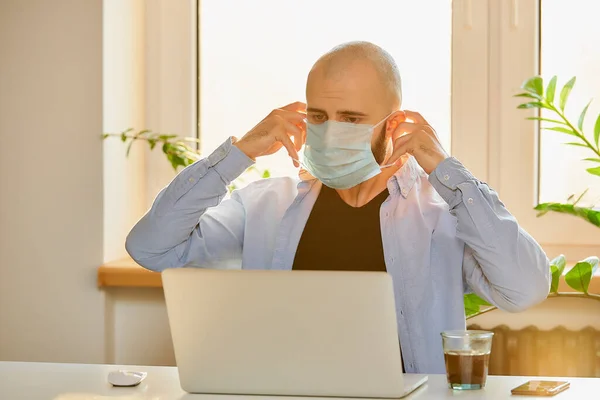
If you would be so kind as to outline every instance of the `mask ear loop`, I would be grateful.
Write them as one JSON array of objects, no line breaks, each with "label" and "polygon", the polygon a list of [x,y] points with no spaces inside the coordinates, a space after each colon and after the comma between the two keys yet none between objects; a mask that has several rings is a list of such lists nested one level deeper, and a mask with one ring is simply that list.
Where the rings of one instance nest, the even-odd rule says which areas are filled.
[{"label": "mask ear loop", "polygon": [[[393,111],[385,117],[379,122],[373,126],[373,129],[382,123],[382,122],[387,121],[387,119],[397,111]],[[394,162],[394,163],[382,165],[380,165],[380,168],[383,169],[395,166],[397,166],[396,162]]]},{"label": "mask ear loop", "polygon": [[292,157],[289,157],[294,161],[295,161],[301,166],[305,169],[307,169],[307,167],[304,163],[299,160],[296,159]]}]

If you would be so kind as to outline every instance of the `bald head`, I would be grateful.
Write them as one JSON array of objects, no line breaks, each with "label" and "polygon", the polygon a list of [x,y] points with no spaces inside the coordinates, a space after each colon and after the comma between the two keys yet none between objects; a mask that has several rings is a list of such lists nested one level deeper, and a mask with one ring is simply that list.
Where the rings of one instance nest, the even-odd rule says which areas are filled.
[{"label": "bald head", "polygon": [[385,101],[389,103],[391,107],[396,108],[400,106],[402,98],[400,73],[396,63],[392,56],[386,51],[373,43],[361,41],[343,43],[335,47],[319,58],[311,70],[311,74],[318,71],[322,73],[326,79],[340,80],[352,70],[357,68],[368,69],[375,73],[382,88],[386,95]]}]

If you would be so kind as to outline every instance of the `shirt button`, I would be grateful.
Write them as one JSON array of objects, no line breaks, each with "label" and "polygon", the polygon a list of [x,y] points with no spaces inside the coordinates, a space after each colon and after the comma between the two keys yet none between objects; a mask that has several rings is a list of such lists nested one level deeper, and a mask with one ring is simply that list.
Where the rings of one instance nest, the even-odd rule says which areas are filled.
[{"label": "shirt button", "polygon": [[389,261],[393,263],[395,259],[393,258],[395,257],[391,257],[390,256]]},{"label": "shirt button", "polygon": [[474,202],[473,198],[469,198],[468,201],[469,204],[473,204]]},{"label": "shirt button", "polygon": [[190,178],[187,180],[191,183],[195,182],[195,179],[194,178]]},{"label": "shirt button", "polygon": [[406,189],[402,189],[401,192],[403,196],[406,196],[407,194],[407,190]]},{"label": "shirt button", "polygon": [[385,215],[387,217],[389,217],[389,212],[386,212]]},{"label": "shirt button", "polygon": [[450,177],[447,173],[446,176],[445,174],[443,178],[446,182],[447,181],[451,178]]}]

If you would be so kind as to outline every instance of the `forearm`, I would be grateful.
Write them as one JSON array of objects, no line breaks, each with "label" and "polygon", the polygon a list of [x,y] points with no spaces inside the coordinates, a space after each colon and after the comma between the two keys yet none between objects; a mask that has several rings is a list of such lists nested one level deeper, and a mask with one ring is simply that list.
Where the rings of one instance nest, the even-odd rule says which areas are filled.
[{"label": "forearm", "polygon": [[[188,242],[195,241],[195,246],[201,249],[206,246],[204,235],[200,232],[193,232],[198,228],[199,220],[208,208],[217,206],[227,194],[227,185],[252,164],[252,160],[247,157],[228,140],[209,156],[191,165],[178,174],[169,185],[160,192],[149,211],[141,218],[128,235],[126,242],[127,252],[139,263],[148,269],[159,270],[180,266],[188,261],[185,254],[199,249],[191,249]],[[222,222],[217,220],[213,224]]]},{"label": "forearm", "polygon": [[456,159],[450,158],[439,165],[429,177],[430,182],[448,204],[451,212],[457,219],[457,237],[466,243],[467,248],[463,267],[466,280],[471,287],[499,307],[509,311],[517,311],[528,307],[544,299],[548,295],[550,280],[548,260],[542,249],[529,234],[522,229],[492,189],[486,184],[477,180]]}]

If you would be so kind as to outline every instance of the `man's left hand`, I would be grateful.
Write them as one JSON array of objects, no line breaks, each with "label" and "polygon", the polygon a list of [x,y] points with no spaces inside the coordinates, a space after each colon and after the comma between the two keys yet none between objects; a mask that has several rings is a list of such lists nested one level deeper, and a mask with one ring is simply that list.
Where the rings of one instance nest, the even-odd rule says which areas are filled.
[{"label": "man's left hand", "polygon": [[408,154],[412,155],[427,174],[431,174],[440,163],[449,156],[445,151],[440,143],[435,131],[423,117],[419,113],[404,110],[405,120],[398,125],[392,136],[394,143],[394,149],[388,163],[393,163],[398,161],[403,155]]}]

